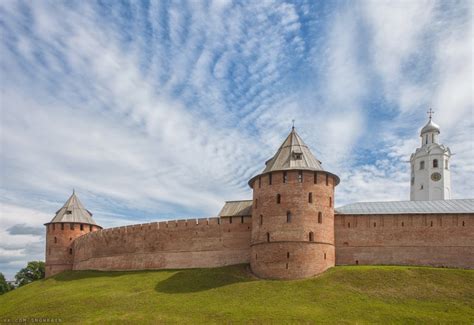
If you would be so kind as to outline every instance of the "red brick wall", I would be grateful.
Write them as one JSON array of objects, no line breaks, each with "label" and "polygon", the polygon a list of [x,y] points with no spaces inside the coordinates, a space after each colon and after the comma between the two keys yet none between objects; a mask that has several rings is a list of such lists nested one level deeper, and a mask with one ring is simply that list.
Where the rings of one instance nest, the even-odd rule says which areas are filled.
[{"label": "red brick wall", "polygon": [[470,268],[474,268],[474,214],[408,214],[406,215],[336,215],[335,220],[336,265],[366,264],[420,265]]},{"label": "red brick wall", "polygon": [[45,276],[48,277],[66,270],[71,270],[73,267],[73,259],[74,253],[73,244],[76,238],[92,231],[97,231],[101,227],[84,224],[83,223],[81,231],[81,224],[76,223],[72,223],[74,229],[71,229],[71,223],[55,223],[46,225],[46,243],[45,262]]},{"label": "red brick wall", "polygon": [[[258,276],[264,278],[292,279],[308,277],[322,272],[335,264],[334,247],[334,178],[324,172],[317,172],[317,180],[315,184],[314,177],[315,173],[311,171],[303,171],[303,183],[298,181],[299,171],[292,170],[287,172],[287,182],[283,183],[283,172],[272,172],[272,185],[269,184],[269,174],[262,175],[254,180],[253,187],[252,235],[251,254],[250,262],[252,271]],[[291,211],[291,222],[287,222],[287,211]],[[318,212],[322,212],[322,223],[318,223]],[[313,241],[309,241],[310,232],[313,232]],[[312,202],[309,202],[309,193],[312,193]],[[280,203],[277,203],[277,194],[280,194]],[[326,186],[326,175],[328,175],[328,182]],[[268,242],[267,233],[270,238]]]},{"label": "red brick wall", "polygon": [[232,224],[230,218],[218,218],[182,220],[154,223],[107,229],[90,234],[77,239],[74,244],[74,270],[90,269],[105,270],[171,269],[177,268],[215,267],[249,262],[251,217],[232,217]]}]

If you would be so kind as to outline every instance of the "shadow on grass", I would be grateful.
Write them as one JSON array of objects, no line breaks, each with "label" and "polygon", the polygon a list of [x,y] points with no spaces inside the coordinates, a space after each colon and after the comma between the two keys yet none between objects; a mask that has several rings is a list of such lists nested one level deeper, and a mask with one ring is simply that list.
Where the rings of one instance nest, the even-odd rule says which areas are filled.
[{"label": "shadow on grass", "polygon": [[209,290],[237,283],[253,281],[253,279],[246,273],[245,266],[241,266],[237,268],[229,268],[199,269],[187,269],[181,270],[164,280],[158,283],[155,288],[156,292],[173,294],[178,293],[189,293]]},{"label": "shadow on grass", "polygon": [[[51,278],[57,281],[72,281],[84,279],[96,278],[101,277],[105,277],[109,278],[127,275],[131,275],[149,272],[151,270],[127,271],[104,271],[88,270],[83,271],[66,271],[56,275]],[[157,272],[162,270],[154,270],[150,272]],[[47,278],[43,280],[48,280]]]}]

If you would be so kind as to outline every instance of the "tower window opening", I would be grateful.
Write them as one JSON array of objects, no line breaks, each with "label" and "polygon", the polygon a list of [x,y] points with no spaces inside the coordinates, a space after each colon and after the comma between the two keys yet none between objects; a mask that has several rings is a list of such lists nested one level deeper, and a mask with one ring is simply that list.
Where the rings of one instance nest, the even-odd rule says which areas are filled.
[{"label": "tower window opening", "polygon": [[430,224],[431,228],[433,225],[433,221],[431,221]]},{"label": "tower window opening", "polygon": [[287,262],[286,264],[286,269],[288,269],[289,268],[289,264]]},{"label": "tower window opening", "polygon": [[411,185],[414,185],[415,181],[415,177],[413,175],[411,178]]},{"label": "tower window opening", "polygon": [[267,242],[270,242],[270,233],[267,232],[266,235],[267,238]]},{"label": "tower window opening", "polygon": [[348,226],[349,229],[351,226],[349,221]]},{"label": "tower window opening", "polygon": [[434,138],[435,138],[434,134],[432,134],[432,143],[434,143]]},{"label": "tower window opening", "polygon": [[358,260],[355,261],[357,266],[358,264],[359,266],[359,261]]},{"label": "tower window opening", "polygon": [[329,207],[332,207],[332,197],[329,197]]},{"label": "tower window opening", "polygon": [[375,223],[374,221],[373,226],[376,227],[376,222]]},{"label": "tower window opening", "polygon": [[404,222],[403,223],[402,221],[401,226],[404,227]]},{"label": "tower window opening", "polygon": [[326,186],[330,185],[329,184],[329,177],[327,173],[326,175]]},{"label": "tower window opening", "polygon": [[296,160],[302,160],[302,153],[298,152],[293,152],[293,158]]},{"label": "tower window opening", "polygon": [[447,163],[449,163],[447,159],[445,159],[445,169],[448,170],[449,168],[449,164]]},{"label": "tower window opening", "polygon": [[425,140],[425,144],[428,144],[428,135],[426,135]]},{"label": "tower window opening", "polygon": [[281,202],[281,195],[279,194],[277,194],[276,201],[277,204],[280,204]]},{"label": "tower window opening", "polygon": [[290,252],[287,252],[287,259],[291,258],[290,257]]},{"label": "tower window opening", "polygon": [[310,242],[314,242],[314,234],[315,233],[311,232],[309,234],[309,240]]},{"label": "tower window opening", "polygon": [[435,159],[433,161],[433,168],[438,168],[438,161],[439,160]]},{"label": "tower window opening", "polygon": [[244,218],[245,217],[241,216],[241,224],[245,223],[244,222]]},{"label": "tower window opening", "polygon": [[83,225],[84,224],[80,224],[80,229],[82,232],[84,228]]},{"label": "tower window opening", "polygon": [[258,187],[261,188],[261,177],[259,177],[258,180]]},{"label": "tower window opening", "polygon": [[229,219],[229,223],[232,224],[232,220],[233,221],[231,216]]},{"label": "tower window opening", "polygon": [[257,210],[258,206],[258,199],[255,199],[255,207]]},{"label": "tower window opening", "polygon": [[301,183],[303,182],[303,171],[299,171],[298,174],[298,182]]},{"label": "tower window opening", "polygon": [[55,224],[53,222],[52,226],[52,230],[55,230]]},{"label": "tower window opening", "polygon": [[422,183],[420,186],[420,190],[423,190],[424,187]]},{"label": "tower window opening", "polygon": [[283,183],[287,183],[288,179],[288,176],[286,171],[284,172],[283,173]]},{"label": "tower window opening", "polygon": [[67,215],[72,214],[72,211],[70,210],[66,210],[65,214],[69,214]]},{"label": "tower window opening", "polygon": [[308,195],[308,201],[309,203],[313,203],[313,198],[312,193],[311,191]]},{"label": "tower window opening", "polygon": [[272,185],[272,173],[269,173],[268,175],[269,181],[269,185]]},{"label": "tower window opening", "polygon": [[260,215],[260,225],[263,225],[263,215]]},{"label": "tower window opening", "polygon": [[324,253],[324,260],[326,260],[326,253]]},{"label": "tower window opening", "polygon": [[290,223],[292,218],[292,215],[290,211],[287,211],[287,223]]},{"label": "tower window opening", "polygon": [[256,261],[258,256],[256,253],[255,256]]},{"label": "tower window opening", "polygon": [[70,230],[74,230],[74,224],[72,223],[70,223]]},{"label": "tower window opening", "polygon": [[418,169],[423,170],[425,167],[425,163],[426,162],[422,161],[420,163],[420,168]]},{"label": "tower window opening", "polygon": [[[321,224],[322,222],[322,212],[318,212],[318,223]],[[350,224],[349,222],[349,226],[350,228]]]},{"label": "tower window opening", "polygon": [[317,184],[318,182],[317,176],[317,172],[314,172],[314,184]]},{"label": "tower window opening", "polygon": [[57,243],[57,237],[54,237],[54,243]]},{"label": "tower window opening", "polygon": [[89,225],[89,231],[92,232],[92,225]]},{"label": "tower window opening", "polygon": [[462,225],[464,228],[465,224],[465,221],[462,221]]},{"label": "tower window opening", "polygon": [[61,223],[61,230],[64,230],[64,223]]},{"label": "tower window opening", "polygon": [[72,248],[69,249],[69,254],[72,255]]}]

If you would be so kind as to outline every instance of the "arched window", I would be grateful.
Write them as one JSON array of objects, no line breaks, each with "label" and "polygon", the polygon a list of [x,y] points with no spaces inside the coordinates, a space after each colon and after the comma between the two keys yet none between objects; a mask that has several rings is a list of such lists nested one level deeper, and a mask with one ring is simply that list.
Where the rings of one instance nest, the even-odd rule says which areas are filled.
[{"label": "arched window", "polygon": [[299,171],[298,174],[298,182],[301,183],[303,182],[303,171]]},{"label": "arched window", "polygon": [[54,237],[54,243],[57,243],[57,237]]},{"label": "arched window", "polygon": [[[322,222],[322,212],[318,212],[318,223],[321,224]],[[350,224],[349,225],[350,227]]]},{"label": "arched window", "polygon": [[329,207],[332,207],[332,197],[329,197]]},{"label": "arched window", "polygon": [[267,242],[270,242],[270,233],[267,232],[266,235],[267,238]]},{"label": "arched window", "polygon": [[276,199],[276,203],[279,204],[281,203],[281,195],[279,194],[277,194]]},{"label": "arched window", "polygon": [[324,253],[324,258],[326,261],[326,253]]},{"label": "arched window", "polygon": [[312,192],[311,191],[308,195],[308,202],[311,203],[313,202]]},{"label": "arched window", "polygon": [[420,161],[420,168],[419,169],[421,170],[425,168],[425,162],[424,161]]},{"label": "arched window", "polygon": [[290,257],[290,252],[287,252],[287,259],[291,258]]},{"label": "arched window", "polygon": [[288,176],[286,171],[284,172],[283,173],[283,183],[287,183],[288,179]]},{"label": "arched window", "polygon": [[311,232],[309,234],[309,241],[312,242],[314,241],[314,234],[315,233]]},{"label": "arched window", "polygon": [[290,211],[287,211],[287,223],[290,223],[291,221],[292,215]]},{"label": "arched window", "polygon": [[268,174],[269,180],[269,185],[272,185],[272,173],[270,173]]},{"label": "arched window", "polygon": [[260,225],[263,225],[263,215],[260,215]]},{"label": "arched window", "polygon": [[433,168],[438,168],[438,161],[439,160],[435,159],[433,161]]}]

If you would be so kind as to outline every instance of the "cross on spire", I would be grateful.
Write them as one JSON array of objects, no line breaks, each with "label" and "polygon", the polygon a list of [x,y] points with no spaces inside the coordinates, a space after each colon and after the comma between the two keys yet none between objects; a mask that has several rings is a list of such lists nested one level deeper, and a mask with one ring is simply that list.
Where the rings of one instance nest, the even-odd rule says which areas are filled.
[{"label": "cross on spire", "polygon": [[292,130],[294,130],[295,126],[294,127],[295,122],[295,119],[292,119]]},{"label": "cross on spire", "polygon": [[432,114],[433,116],[434,112],[431,107],[428,112],[427,110],[427,113],[429,117],[430,121],[432,118]]}]

